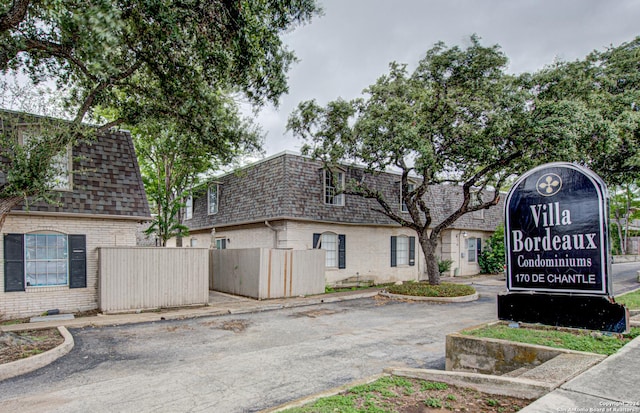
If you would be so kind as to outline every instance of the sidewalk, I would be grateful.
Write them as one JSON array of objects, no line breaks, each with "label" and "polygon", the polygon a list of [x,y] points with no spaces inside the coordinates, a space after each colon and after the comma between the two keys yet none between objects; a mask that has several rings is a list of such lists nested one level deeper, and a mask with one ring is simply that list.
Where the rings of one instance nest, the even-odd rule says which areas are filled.
[{"label": "sidewalk", "polygon": [[559,412],[610,412],[615,413],[640,412],[640,337],[638,337],[619,351],[585,372],[572,379],[520,411],[524,413]]},{"label": "sidewalk", "polygon": [[373,289],[364,291],[353,291],[325,294],[313,296],[266,300],[263,301],[211,291],[209,297],[209,304],[206,306],[192,307],[135,313],[111,314],[99,314],[95,316],[91,316],[62,320],[50,315],[51,320],[34,323],[28,323],[0,326],[0,331],[8,332],[52,328],[63,326],[69,328],[78,328],[90,326],[108,326],[169,320],[173,320],[212,316],[249,313],[305,306],[371,297],[378,295],[380,289]]}]

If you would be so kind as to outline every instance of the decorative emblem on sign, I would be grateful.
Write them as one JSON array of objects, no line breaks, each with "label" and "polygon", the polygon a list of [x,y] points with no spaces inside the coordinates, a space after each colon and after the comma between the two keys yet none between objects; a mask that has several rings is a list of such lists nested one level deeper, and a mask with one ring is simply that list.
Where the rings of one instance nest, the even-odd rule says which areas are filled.
[{"label": "decorative emblem on sign", "polygon": [[541,176],[538,180],[536,186],[537,191],[540,195],[547,196],[551,196],[557,194],[560,190],[562,186],[562,182],[561,178],[557,175],[553,173],[548,173]]}]

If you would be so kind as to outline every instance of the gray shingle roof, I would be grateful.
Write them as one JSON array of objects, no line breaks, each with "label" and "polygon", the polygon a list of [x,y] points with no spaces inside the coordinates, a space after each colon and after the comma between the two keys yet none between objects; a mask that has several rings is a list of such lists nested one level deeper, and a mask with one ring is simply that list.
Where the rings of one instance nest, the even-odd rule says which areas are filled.
[{"label": "gray shingle roof", "polygon": [[[344,206],[328,205],[324,203],[323,169],[321,163],[293,153],[283,153],[246,167],[235,173],[225,175],[216,180],[219,184],[219,208],[217,214],[207,215],[207,191],[194,198],[193,218],[184,223],[192,229],[200,229],[283,218],[352,224],[399,225],[373,208],[379,208],[376,201],[356,196],[346,196]],[[460,187],[448,185],[432,186],[426,197],[436,224],[440,222],[458,206],[462,198]],[[502,221],[503,210],[502,201],[499,205],[484,211],[484,219],[478,219],[467,213],[454,224],[454,228],[477,229],[491,231]],[[365,178],[369,184],[384,192],[388,202],[399,206],[400,188],[400,176],[392,173],[384,173],[374,176],[368,174]],[[346,179],[362,175],[362,170],[357,168],[346,168]]]},{"label": "gray shingle roof", "polygon": [[[99,134],[95,140],[79,142],[73,149],[73,186],[71,191],[60,191],[59,206],[42,202],[29,205],[29,211],[35,211],[57,213],[72,213],[106,215],[149,218],[150,212],[130,134],[126,131],[110,130]],[[4,118],[5,132],[8,124],[33,123],[38,121],[39,117],[14,112],[0,111],[0,117]],[[14,210],[26,210],[26,206],[20,206]]]}]

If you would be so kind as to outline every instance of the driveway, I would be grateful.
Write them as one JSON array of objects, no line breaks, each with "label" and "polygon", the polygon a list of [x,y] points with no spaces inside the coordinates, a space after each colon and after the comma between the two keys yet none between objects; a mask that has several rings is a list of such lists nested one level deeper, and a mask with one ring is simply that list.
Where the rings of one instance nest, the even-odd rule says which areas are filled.
[{"label": "driveway", "polygon": [[[47,412],[254,412],[380,373],[387,367],[444,368],[445,334],[496,319],[496,293],[504,289],[500,282],[474,283],[481,296],[480,301],[457,304],[442,304],[390,301],[379,297],[250,314],[221,316],[178,321],[165,321],[112,327],[88,328],[71,330],[76,342],[74,350],[49,366],[29,374],[0,382],[0,411]],[[613,265],[615,293],[633,286],[632,279],[640,263]]]},{"label": "driveway", "polygon": [[102,328],[88,328],[71,330],[77,344],[72,352],[49,366],[27,375],[0,382],[0,411],[30,412],[253,412],[382,372],[385,367],[395,366],[444,368],[445,334],[495,318],[495,296],[491,293],[477,302],[458,304],[439,304],[400,302],[376,298],[250,314],[151,323]]}]

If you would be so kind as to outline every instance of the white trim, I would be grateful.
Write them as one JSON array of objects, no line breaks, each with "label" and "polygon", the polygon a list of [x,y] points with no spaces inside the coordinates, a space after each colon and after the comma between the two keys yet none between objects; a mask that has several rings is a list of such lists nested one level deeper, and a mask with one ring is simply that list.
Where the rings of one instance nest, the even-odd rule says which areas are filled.
[{"label": "white trim", "polygon": [[154,220],[151,216],[128,216],[122,215],[100,214],[78,213],[57,212],[41,211],[36,211],[32,210],[28,211],[16,210],[11,210],[8,216],[15,215],[20,215],[41,216],[52,217],[75,218],[107,219],[120,220],[134,220],[142,222],[146,222]]}]

